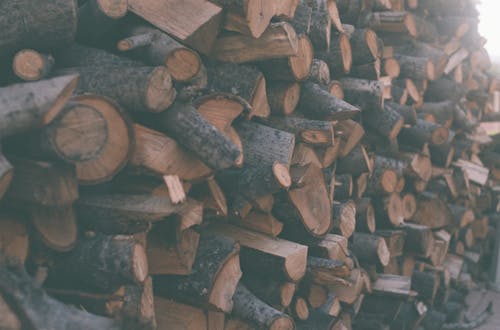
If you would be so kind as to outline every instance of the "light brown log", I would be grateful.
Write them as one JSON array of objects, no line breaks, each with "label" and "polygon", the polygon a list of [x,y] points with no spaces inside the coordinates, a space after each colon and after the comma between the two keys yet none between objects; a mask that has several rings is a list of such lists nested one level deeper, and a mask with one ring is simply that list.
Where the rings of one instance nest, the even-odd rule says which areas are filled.
[{"label": "light brown log", "polygon": [[52,69],[54,65],[55,61],[52,56],[37,52],[36,50],[30,49],[24,49],[18,52],[17,52],[13,59],[12,67],[14,72],[16,76],[25,81],[34,81],[39,80],[48,76]]},{"label": "light brown log", "polygon": [[416,212],[410,221],[421,225],[425,225],[435,229],[445,227],[452,223],[452,214],[446,202],[438,198],[437,195],[428,193],[418,195],[417,200],[417,210]]},{"label": "light brown log", "polygon": [[396,59],[392,58],[388,58],[384,59],[381,66],[381,70],[382,74],[388,76],[392,78],[396,78],[400,76],[401,70],[401,69],[400,65]]},{"label": "light brown log", "polygon": [[159,296],[154,296],[154,306],[158,330],[165,330],[171,328],[183,330],[194,329],[208,329],[208,322],[205,314],[203,310],[195,307],[170,300]]},{"label": "light brown log", "polygon": [[172,35],[183,43],[203,53],[208,54],[212,47],[220,27],[222,19],[222,8],[219,7],[207,1],[191,0],[181,3],[171,0],[164,2],[153,0],[141,1],[133,0],[128,2],[128,9],[160,29]]},{"label": "light brown log", "polygon": [[[71,96],[77,85],[78,76],[74,75],[69,75],[36,82],[11,85],[7,87],[0,88],[0,101],[1,107],[0,114],[1,124],[0,129],[2,137],[15,134],[22,133],[39,128],[43,125],[51,122],[60,111]],[[32,95],[32,97],[26,99],[26,95]]]},{"label": "light brown log", "polygon": [[307,145],[303,143],[298,143],[295,148],[292,160],[292,165],[298,164],[296,165],[304,166],[309,163],[312,163],[321,168],[325,167],[323,163],[321,162],[317,153],[317,149],[313,149],[312,147]]},{"label": "light brown log", "polygon": [[77,219],[73,208],[71,204],[63,206],[34,206],[28,207],[28,212],[30,217],[38,239],[46,246],[54,250],[62,252],[66,252],[72,249],[76,244],[78,236],[78,232]]},{"label": "light brown log", "polygon": [[213,51],[211,55],[217,60],[236,63],[241,63],[266,60],[283,57],[292,56],[297,54],[299,45],[297,36],[292,26],[287,23],[272,23],[266,30],[259,39],[255,39],[249,36],[241,35],[221,35],[215,42]]},{"label": "light brown log", "polygon": [[404,253],[404,247],[406,236],[405,232],[401,230],[378,230],[375,234],[381,237],[385,240],[387,247],[390,253],[391,258],[402,256]]},{"label": "light brown log", "polygon": [[356,204],[351,200],[344,203],[338,203],[334,202],[332,209],[333,209],[333,228],[334,232],[348,238],[352,236],[355,230],[356,226]]},{"label": "light brown log", "polygon": [[340,34],[332,35],[330,43],[330,48],[329,52],[323,51],[316,52],[316,57],[326,62],[330,69],[330,73],[332,77],[337,77],[349,72],[351,68],[352,64],[352,51],[349,39],[347,35],[343,33],[338,33]]},{"label": "light brown log", "polygon": [[343,261],[343,262],[348,263],[348,242],[346,238],[342,236],[333,234],[327,234],[323,240],[316,244],[311,246],[310,251],[311,256],[327,259]]},{"label": "light brown log", "polygon": [[344,158],[348,156],[358,145],[365,133],[363,126],[359,123],[353,120],[344,120],[338,122],[335,126],[335,131],[337,135],[337,141],[340,140],[340,146],[339,157]]},{"label": "light brown log", "polygon": [[300,97],[300,93],[301,87],[299,83],[293,82],[268,82],[266,90],[268,99],[270,107],[272,113],[275,114],[289,115],[294,112],[298,104]]}]

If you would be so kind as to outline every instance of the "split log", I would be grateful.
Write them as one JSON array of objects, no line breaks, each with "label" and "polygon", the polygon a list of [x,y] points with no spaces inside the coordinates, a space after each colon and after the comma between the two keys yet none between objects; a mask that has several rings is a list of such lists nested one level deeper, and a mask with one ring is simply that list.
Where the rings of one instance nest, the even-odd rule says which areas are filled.
[{"label": "split log", "polygon": [[49,55],[37,52],[36,50],[30,49],[24,49],[18,52],[17,52],[13,59],[12,68],[13,66],[13,71],[17,77],[25,81],[36,81],[47,77],[50,73],[54,65],[55,61],[52,55]]},{"label": "split log", "polygon": [[412,193],[406,193],[402,196],[403,210],[404,220],[409,220],[413,218],[413,217],[417,211],[417,201],[415,197]]},{"label": "split log", "polygon": [[333,231],[347,238],[351,237],[355,231],[356,225],[356,204],[351,200],[344,203],[336,203],[335,201],[332,208],[333,212]]},{"label": "split log", "polygon": [[302,84],[300,100],[298,106],[299,111],[312,118],[324,120],[337,120],[348,119],[359,113],[360,109],[344,101],[337,98],[326,91],[319,85],[309,82]]},{"label": "split log", "polygon": [[29,241],[28,230],[22,220],[12,216],[5,214],[0,216],[0,262],[3,263],[9,260],[24,264],[28,255],[29,245]]},{"label": "split log", "polygon": [[267,329],[271,330],[278,329],[284,329],[291,330],[295,327],[292,319],[287,315],[271,307],[260,300],[242,284],[239,283],[233,296],[234,302],[233,314],[237,316],[249,321],[260,329]]},{"label": "split log", "polygon": [[158,66],[162,65],[166,66],[174,81],[186,82],[194,78],[202,69],[203,64],[198,54],[192,50],[181,44],[167,34],[157,29],[143,25],[137,25],[128,27],[122,33],[127,36],[117,43],[118,50],[129,53],[147,62],[148,65],[154,66]]},{"label": "split log", "polygon": [[307,246],[302,245],[276,238],[272,238],[266,235],[232,226],[230,225],[215,225],[208,228],[221,235],[226,236],[238,241],[241,245],[241,249],[240,256],[242,269],[244,273],[253,273],[280,278],[284,278],[290,281],[295,282],[299,281],[304,275],[306,270]]},{"label": "split log", "polygon": [[[96,66],[92,67],[84,67],[61,69],[58,73],[76,73],[80,75],[79,83],[76,92],[77,94],[94,93],[105,96],[117,101],[121,105],[133,112],[139,112],[144,111],[156,113],[161,112],[165,110],[172,105],[176,96],[176,91],[173,86],[171,76],[167,68],[159,66],[157,67],[121,67],[117,66],[111,67]],[[123,79],[124,74],[129,79]]]},{"label": "split log", "polygon": [[[35,82],[11,85],[7,87],[0,88],[0,103],[2,106],[0,113],[1,124],[0,129],[0,136],[3,137],[10,135],[22,133],[39,128],[43,125],[51,122],[60,111],[71,96],[77,85],[78,76],[74,75],[59,77]],[[27,99],[26,95],[33,95]]]},{"label": "split log", "polygon": [[426,226],[415,224],[405,223],[400,228],[406,232],[405,251],[414,253],[420,255],[424,257],[429,257],[433,247],[433,243],[434,239],[430,228]]},{"label": "split log", "polygon": [[239,245],[229,238],[207,232],[202,232],[200,236],[199,244],[195,260],[193,266],[193,272],[189,275],[184,276],[174,275],[163,275],[156,277],[156,292],[160,295],[172,298],[192,304],[226,312],[232,311],[233,305],[232,297],[236,289],[237,284],[242,275],[239,264]]},{"label": "split log", "polygon": [[178,3],[173,0],[162,2],[154,0],[141,1],[135,0],[128,1],[128,9],[165,32],[170,34],[181,42],[205,54],[209,54],[211,50],[219,30],[222,19],[222,8],[207,1],[191,0],[188,2]]},{"label": "split log", "polygon": [[272,23],[258,39],[254,39],[253,37],[244,35],[223,35],[219,36],[214,45],[212,55],[216,59],[224,62],[241,63],[268,60],[276,58],[292,56],[296,55],[298,51],[299,40],[293,27],[287,23]]},{"label": "split log", "polygon": [[301,81],[306,79],[309,75],[313,59],[314,51],[310,40],[304,35],[298,35],[297,40],[298,45],[296,54],[293,55],[286,58],[280,58],[262,62],[258,64],[268,80],[289,81]]},{"label": "split log", "polygon": [[364,286],[364,282],[362,272],[360,269],[353,269],[349,277],[345,280],[341,279],[340,281],[334,279],[326,285],[331,293],[338,297],[340,301],[345,303],[350,304],[354,303],[361,293]]},{"label": "split log", "polygon": [[123,326],[116,321],[112,319],[94,315],[71,306],[64,304],[59,301],[48,296],[39,286],[35,285],[32,279],[21,266],[15,265],[11,266],[5,265],[0,266],[0,290],[2,297],[2,301],[8,301],[15,309],[15,316],[24,323],[28,323],[37,328],[64,329],[70,328],[75,330],[84,329],[119,329]]},{"label": "split log", "polygon": [[374,169],[368,183],[367,192],[370,195],[378,195],[380,194],[385,195],[390,194],[395,192],[398,181],[398,173],[397,169],[393,167],[389,167],[384,157],[376,156],[374,163]]},{"label": "split log", "polygon": [[353,252],[360,261],[360,262],[372,264],[373,263],[379,263],[383,266],[388,266],[391,255],[386,243],[384,239],[378,236],[369,234],[360,233],[356,233],[353,237],[352,243],[350,246]]},{"label": "split log", "polygon": [[167,329],[171,327],[177,329],[208,329],[208,322],[206,314],[204,310],[188,305],[177,302],[173,300],[163,298],[159,296],[154,296],[154,308],[156,316],[157,325],[157,329]]},{"label": "split log", "polygon": [[353,78],[342,78],[341,81],[345,96],[346,101],[359,107],[364,110],[371,111],[379,111],[383,109],[384,103],[383,91],[384,91],[383,85],[379,82]]},{"label": "split log", "polygon": [[[17,51],[24,48],[40,48],[45,49],[58,47],[67,45],[72,42],[75,36],[77,23],[77,4],[73,1],[68,2],[55,0],[46,0],[36,4],[29,1],[22,1],[15,4],[9,3],[3,3],[0,8],[0,12],[9,14],[10,19],[3,20],[0,28],[5,32],[0,42],[0,57],[11,56]],[[40,11],[44,12],[44,16],[31,15],[31,13]]]},{"label": "split log", "polygon": [[240,156],[241,153],[237,146],[226,136],[206,120],[199,113],[192,105],[180,103],[175,103],[169,110],[155,116],[153,123],[164,131],[170,134],[185,147],[193,152],[207,165],[215,170],[226,168],[233,166]]},{"label": "split log", "polygon": [[148,274],[148,268],[146,254],[143,246],[135,241],[132,237],[96,235],[93,237],[88,237],[78,243],[74,249],[62,258],[58,259],[55,266],[51,270],[48,281],[48,285],[57,288],[71,288],[80,285],[87,285],[91,288],[114,291],[120,286],[126,284],[139,284],[144,282]]},{"label": "split log", "polygon": [[311,164],[304,166],[295,166],[291,168],[290,172],[292,179],[292,188],[288,192],[279,194],[276,196],[273,208],[273,213],[277,218],[285,223],[285,227],[283,233],[286,237],[290,237],[299,242],[312,238],[322,238],[329,232],[333,225],[331,205],[325,183],[324,176],[320,168]]},{"label": "split log", "polygon": [[371,199],[366,197],[360,199],[356,204],[356,232],[374,233],[376,228],[375,211]]}]

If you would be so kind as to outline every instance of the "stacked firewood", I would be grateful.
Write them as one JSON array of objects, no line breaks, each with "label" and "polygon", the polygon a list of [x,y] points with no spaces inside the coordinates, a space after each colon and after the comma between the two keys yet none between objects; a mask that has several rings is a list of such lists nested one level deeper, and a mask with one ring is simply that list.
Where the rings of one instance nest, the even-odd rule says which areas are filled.
[{"label": "stacked firewood", "polygon": [[466,328],[484,321],[486,313],[477,320],[463,320],[464,295],[481,277],[494,249],[500,186],[500,119],[494,101],[500,91],[500,80],[489,74],[490,61],[477,27],[478,17],[474,0],[21,0],[0,2],[0,173],[0,329],[442,329]]}]

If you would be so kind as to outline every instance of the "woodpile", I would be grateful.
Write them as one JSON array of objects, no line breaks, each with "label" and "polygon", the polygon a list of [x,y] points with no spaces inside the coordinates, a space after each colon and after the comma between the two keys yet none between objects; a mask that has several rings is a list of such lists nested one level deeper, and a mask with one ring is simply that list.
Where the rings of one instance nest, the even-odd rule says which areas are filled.
[{"label": "woodpile", "polygon": [[478,16],[474,0],[80,0],[21,0],[0,2],[0,133],[0,329],[425,329],[463,329],[484,321],[487,311],[477,320],[463,320],[464,298],[491,259],[500,207],[500,115],[495,111],[495,94],[500,93],[500,78],[488,73],[491,63],[478,30]]}]

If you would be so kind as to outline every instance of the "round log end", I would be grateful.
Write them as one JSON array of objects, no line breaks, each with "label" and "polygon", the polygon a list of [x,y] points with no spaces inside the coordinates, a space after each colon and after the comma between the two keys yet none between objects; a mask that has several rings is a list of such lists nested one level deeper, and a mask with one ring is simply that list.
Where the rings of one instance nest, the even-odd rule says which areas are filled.
[{"label": "round log end", "polygon": [[472,209],[467,209],[463,214],[460,220],[460,227],[464,227],[466,226],[473,221],[474,221],[475,217],[474,213]]},{"label": "round log end", "polygon": [[382,238],[380,238],[377,245],[377,254],[379,258],[380,263],[384,266],[388,265],[390,261],[390,252],[387,246],[386,241]]},{"label": "round log end", "polygon": [[302,298],[297,298],[294,308],[294,312],[298,319],[303,320],[307,320],[309,316],[309,309],[306,300]]},{"label": "round log end", "polygon": [[180,48],[168,54],[170,55],[165,59],[165,65],[168,69],[173,79],[177,81],[184,82],[190,80],[197,75],[201,68],[202,63],[199,55],[195,52],[187,48]]},{"label": "round log end", "polygon": [[272,170],[275,178],[277,182],[281,187],[285,188],[289,188],[291,185],[292,181],[289,170],[288,169],[285,165],[277,162],[275,162],[272,167]]},{"label": "round log end", "polygon": [[435,145],[441,145],[447,142],[448,140],[449,134],[449,130],[445,127],[438,127],[432,132],[431,143]]},{"label": "round log end", "polygon": [[232,298],[242,274],[240,264],[238,250],[234,251],[232,255],[228,258],[220,269],[212,286],[208,301],[211,305],[215,306],[226,313],[228,313],[232,310],[233,306]]},{"label": "round log end", "polygon": [[334,96],[341,100],[345,99],[344,98],[344,92],[341,83],[338,81],[331,81],[328,87],[329,93]]},{"label": "round log end", "polygon": [[381,186],[384,192],[389,193],[391,193],[395,191],[398,181],[398,176],[396,172],[392,169],[385,169],[382,174],[380,180]]},{"label": "round log end", "polygon": [[54,250],[63,252],[71,250],[77,241],[78,229],[75,215],[72,207],[52,208],[37,208],[32,212],[31,219],[36,232],[43,243]]},{"label": "round log end", "polygon": [[52,131],[52,137],[51,141],[58,155],[65,160],[72,163],[88,161],[97,157],[106,144],[108,139],[108,129],[106,120],[102,114],[94,108],[83,104],[76,103],[68,105],[58,117],[58,120]]},{"label": "round log end", "polygon": [[405,180],[404,176],[402,176],[398,178],[398,181],[395,188],[395,192],[397,193],[401,193],[404,189],[406,182],[406,178]]},{"label": "round log end", "polygon": [[431,80],[431,81],[436,79],[436,70],[433,62],[429,59],[426,64],[426,73],[427,79]]},{"label": "round log end", "polygon": [[146,98],[145,103],[149,111],[157,113],[166,110],[173,102],[176,96],[176,92],[173,87],[172,78],[169,71],[166,67],[156,67],[150,75],[149,82],[146,93]]},{"label": "round log end", "polygon": [[475,240],[474,234],[471,228],[466,228],[465,231],[463,238],[463,241],[466,247],[470,249],[471,248],[474,246]]},{"label": "round log end", "polygon": [[298,40],[298,51],[296,55],[289,58],[289,62],[290,68],[293,74],[297,81],[301,81],[307,78],[309,75],[313,59],[313,53],[314,53],[312,44],[307,36],[301,35]]},{"label": "round log end", "polygon": [[404,23],[410,36],[415,37],[419,36],[418,35],[418,31],[417,29],[415,20],[412,14],[407,14],[404,20]]},{"label": "round log end", "polygon": [[253,37],[258,38],[262,35],[268,26],[275,12],[274,3],[270,1],[250,0],[246,2],[246,21]]},{"label": "round log end", "polygon": [[399,134],[404,125],[404,121],[403,117],[400,117],[398,121],[394,124],[390,132],[388,137],[392,140],[396,138]]},{"label": "round log end", "polygon": [[143,283],[146,279],[148,275],[148,266],[146,253],[144,247],[140,244],[135,244],[132,253],[132,261],[133,273],[135,278],[138,283]]},{"label": "round log end", "polygon": [[365,32],[365,36],[366,44],[368,47],[372,56],[374,59],[379,57],[379,53],[380,51],[376,33],[371,29],[366,29]]},{"label": "round log end", "polygon": [[399,76],[400,72],[400,66],[398,62],[398,61],[393,58],[386,58],[384,62],[384,67],[383,67],[385,74],[392,78],[396,78]]},{"label": "round log end", "polygon": [[117,19],[121,18],[125,16],[128,10],[128,1],[126,0],[96,0],[97,4],[102,13],[103,13],[107,16],[113,19]]},{"label": "round log end", "polygon": [[367,206],[366,211],[366,217],[365,219],[367,228],[370,233],[374,233],[376,229],[376,220],[374,208],[372,204],[370,202]]},{"label": "round log end", "polygon": [[318,285],[311,285],[309,289],[308,299],[307,299],[312,308],[318,308],[325,304],[327,302],[328,298],[328,291],[325,287]]},{"label": "round log end", "polygon": [[388,209],[387,214],[390,222],[396,227],[400,226],[404,222],[403,209],[402,201],[399,195],[394,193],[395,194],[391,194],[388,200],[387,211]]},{"label": "round log end", "polygon": [[283,113],[284,115],[288,115],[292,114],[295,110],[298,104],[300,99],[300,95],[301,87],[299,83],[291,83],[287,88],[285,92],[284,100],[283,105]]},{"label": "round log end", "polygon": [[296,283],[286,282],[281,287],[280,297],[281,299],[281,305],[284,307],[289,307],[291,303],[296,291]]},{"label": "round log end", "polygon": [[415,213],[417,209],[417,203],[414,195],[407,193],[409,194],[405,194],[402,198],[403,210],[403,216],[405,220],[408,220],[412,218],[412,217]]},{"label": "round log end", "polygon": [[16,75],[20,78],[26,81],[35,81],[41,79],[47,72],[48,68],[53,62],[53,57],[48,57],[50,63],[47,63],[47,57],[46,57],[34,50],[29,49],[25,49],[18,52],[15,56],[13,60],[13,70]]},{"label": "round log end", "polygon": [[273,320],[268,329],[271,330],[290,330],[295,328],[294,322],[293,321],[290,317],[285,314],[284,314]]},{"label": "round log end", "polygon": [[344,71],[345,73],[349,73],[351,69],[352,65],[352,50],[349,38],[346,34],[341,34],[340,37],[340,47]]}]

